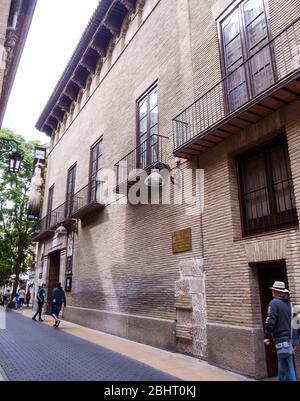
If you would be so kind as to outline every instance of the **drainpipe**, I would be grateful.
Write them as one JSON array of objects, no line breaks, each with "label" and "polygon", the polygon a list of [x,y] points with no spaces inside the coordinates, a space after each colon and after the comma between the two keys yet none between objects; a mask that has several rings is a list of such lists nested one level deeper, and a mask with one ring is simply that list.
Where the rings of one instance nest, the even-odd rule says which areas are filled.
[{"label": "drainpipe", "polygon": [[22,5],[23,1],[21,0],[13,0],[12,4],[11,5],[11,9],[9,19],[10,22],[11,20],[11,24],[7,27],[7,31],[14,31],[16,28],[18,19],[21,12]]},{"label": "drainpipe", "polygon": [[[204,237],[203,220],[203,214],[205,205],[203,205],[202,211],[200,215],[200,224],[201,230],[202,246],[202,250],[204,265],[205,263],[205,252]],[[199,157],[197,157],[197,169],[199,170],[201,169]],[[205,180],[204,182],[204,193],[205,191]],[[203,194],[203,199],[205,199],[205,194]]]}]

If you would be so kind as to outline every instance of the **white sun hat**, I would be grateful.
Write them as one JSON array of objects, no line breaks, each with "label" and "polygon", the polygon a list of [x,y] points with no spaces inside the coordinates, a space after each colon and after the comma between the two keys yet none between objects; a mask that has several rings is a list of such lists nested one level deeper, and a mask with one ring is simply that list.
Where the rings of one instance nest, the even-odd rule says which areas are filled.
[{"label": "white sun hat", "polygon": [[280,281],[275,281],[272,288],[271,286],[270,289],[280,292],[285,293],[289,293],[289,291],[290,290],[286,289],[285,283]]}]

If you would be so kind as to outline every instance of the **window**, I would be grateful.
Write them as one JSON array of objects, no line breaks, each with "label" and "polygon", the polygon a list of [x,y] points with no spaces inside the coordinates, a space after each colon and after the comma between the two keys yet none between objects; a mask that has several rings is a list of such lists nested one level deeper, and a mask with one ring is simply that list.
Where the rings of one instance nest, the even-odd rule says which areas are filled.
[{"label": "window", "polygon": [[156,162],[158,157],[158,86],[156,85],[145,94],[138,102],[138,153],[137,157],[138,161],[138,167],[144,169],[148,168]]},{"label": "window", "polygon": [[54,188],[54,184],[49,190],[48,194],[47,211],[47,226],[51,225],[50,224],[51,214],[53,207],[53,202]]},{"label": "window", "polygon": [[100,188],[98,177],[99,172],[103,169],[104,166],[103,161],[103,142],[102,138],[94,145],[93,145],[91,149],[90,168],[89,201],[91,201],[99,199],[98,192]]},{"label": "window", "polygon": [[240,196],[243,226],[243,231],[244,235],[250,235],[298,225],[293,185],[286,138],[282,136],[270,142],[238,157],[237,161],[240,184]]},{"label": "window", "polygon": [[73,205],[75,189],[76,169],[76,164],[68,170],[67,185],[66,204],[66,216],[70,216],[73,209]]},{"label": "window", "polygon": [[233,111],[269,87],[274,83],[274,71],[270,46],[264,46],[270,41],[270,33],[268,27],[268,22],[266,4],[266,0],[245,0],[239,2],[230,12],[220,18],[220,27],[221,45],[223,57],[223,73],[226,78],[224,82],[224,88],[227,100],[226,105],[229,112]]}]

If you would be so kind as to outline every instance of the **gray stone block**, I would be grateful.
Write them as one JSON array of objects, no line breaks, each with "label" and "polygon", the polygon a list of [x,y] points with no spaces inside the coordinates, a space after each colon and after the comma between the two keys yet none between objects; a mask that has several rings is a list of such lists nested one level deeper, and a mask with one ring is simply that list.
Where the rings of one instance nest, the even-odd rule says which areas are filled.
[{"label": "gray stone block", "polygon": [[64,314],[65,319],[78,324],[110,334],[118,336],[149,345],[160,348],[174,351],[176,347],[175,326],[175,321],[131,315],[114,313],[104,311],[73,307],[66,307]]},{"label": "gray stone block", "polygon": [[266,368],[265,355],[263,343],[263,334],[261,328],[252,328],[214,323],[209,323],[207,326],[208,342],[208,361],[213,364],[232,371],[253,377],[257,379],[261,379],[267,377],[267,372]]}]

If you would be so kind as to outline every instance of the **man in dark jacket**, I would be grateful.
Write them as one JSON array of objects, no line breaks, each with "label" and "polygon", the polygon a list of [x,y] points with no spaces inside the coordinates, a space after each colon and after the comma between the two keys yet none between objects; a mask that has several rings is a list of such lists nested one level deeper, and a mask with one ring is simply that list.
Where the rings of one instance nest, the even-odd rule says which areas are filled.
[{"label": "man in dark jacket", "polygon": [[59,316],[63,303],[65,307],[66,305],[66,299],[65,294],[61,286],[61,283],[58,283],[53,291],[50,300],[51,305],[52,303],[51,314],[53,318],[54,318],[55,322],[53,326],[57,328],[60,323]]},{"label": "man in dark jacket", "polygon": [[[292,335],[292,310],[288,295],[289,291],[285,287],[284,282],[276,281],[271,289],[274,299],[270,302],[267,317],[265,324],[265,339],[264,341],[265,345],[269,346],[272,338],[276,346],[278,359],[278,377],[280,381],[296,381],[296,376],[293,358]],[[282,356],[277,350],[283,346],[287,346],[288,353]]]},{"label": "man in dark jacket", "polygon": [[38,307],[37,311],[33,317],[32,316],[32,320],[36,321],[36,318],[38,314],[39,316],[39,321],[41,322],[43,321],[42,316],[42,312],[45,301],[46,290],[45,289],[46,285],[44,284],[42,284],[41,288],[39,288],[37,295]]}]

